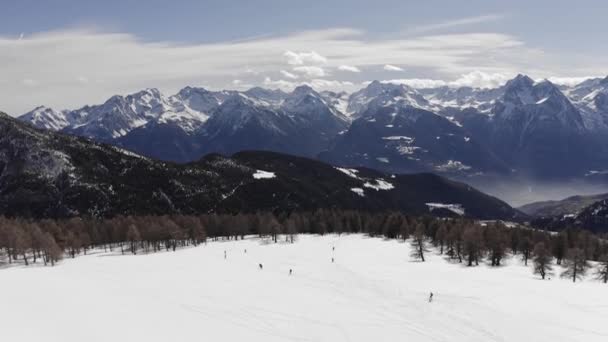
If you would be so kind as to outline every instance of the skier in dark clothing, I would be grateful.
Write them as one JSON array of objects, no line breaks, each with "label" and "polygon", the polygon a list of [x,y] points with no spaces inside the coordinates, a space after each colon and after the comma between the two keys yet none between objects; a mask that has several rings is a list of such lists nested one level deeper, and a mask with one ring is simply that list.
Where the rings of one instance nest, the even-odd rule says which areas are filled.
[{"label": "skier in dark clothing", "polygon": [[289,270],[289,275],[292,275],[292,269]]},{"label": "skier in dark clothing", "polygon": [[430,291],[429,302],[432,302],[433,298],[433,293],[431,292]]},{"label": "skier in dark clothing", "polygon": [[259,267],[259,269],[262,270],[263,268],[263,266],[260,262]]}]

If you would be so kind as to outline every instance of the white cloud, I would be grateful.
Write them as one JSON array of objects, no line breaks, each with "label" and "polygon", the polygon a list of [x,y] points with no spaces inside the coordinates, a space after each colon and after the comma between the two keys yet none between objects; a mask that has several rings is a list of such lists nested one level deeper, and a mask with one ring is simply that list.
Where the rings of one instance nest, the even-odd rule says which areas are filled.
[{"label": "white cloud", "polygon": [[40,85],[39,81],[27,78],[22,80],[22,84],[29,87],[32,87]]},{"label": "white cloud", "polygon": [[292,90],[299,85],[299,83],[291,81],[285,80],[274,80],[269,77],[265,77],[263,83],[264,86],[270,88],[278,88],[286,91],[290,91]]},{"label": "white cloud", "polygon": [[263,85],[270,88],[277,88],[281,89],[285,91],[291,91],[298,86],[303,85],[308,85],[315,89],[319,91],[326,90],[348,90],[352,91],[360,88],[364,85],[346,81],[333,80],[321,79],[314,79],[307,81],[303,82],[299,82],[279,79],[280,80],[274,80],[267,76],[264,80]]},{"label": "white cloud", "polygon": [[[497,33],[464,33],[405,37],[398,35],[375,38],[357,30],[341,28],[299,32],[287,35],[265,36],[247,40],[204,44],[144,41],[129,33],[107,33],[82,29],[74,29],[28,34],[24,38],[0,36],[0,108],[14,115],[26,112],[41,103],[58,109],[74,108],[87,104],[101,103],[112,95],[131,93],[144,88],[155,87],[168,94],[175,92],[187,85],[202,86],[212,89],[225,89],[233,86],[232,81],[238,79],[245,84],[264,85],[263,75],[294,81],[280,70],[313,82],[320,79],[327,81],[328,70],[339,70],[340,66],[355,66],[361,70],[361,77],[373,78],[372,70],[384,65],[398,66],[415,75],[430,75],[429,79],[442,80],[464,84],[494,84],[500,81],[500,77],[486,75],[509,75],[521,72],[536,78],[558,75],[565,70],[572,74],[608,74],[608,68],[602,58],[575,54],[556,56],[528,46],[514,36]],[[335,76],[333,82],[349,81]],[[484,73],[475,76],[476,71]]]},{"label": "white cloud", "polygon": [[231,83],[233,88],[241,90],[244,89],[248,89],[253,87],[255,86],[251,84],[239,79],[234,79]]},{"label": "white cloud", "polygon": [[362,72],[361,71],[360,69],[355,66],[344,65],[340,65],[339,67],[338,65],[338,70],[343,71],[358,73]]},{"label": "white cloud", "polygon": [[456,87],[465,86],[483,88],[490,88],[499,86],[505,84],[507,81],[515,76],[514,74],[498,73],[488,73],[480,71],[474,71],[469,73],[461,75],[462,76],[454,81],[448,83],[452,86]]},{"label": "white cloud", "polygon": [[441,80],[427,79],[423,79],[414,78],[410,79],[397,79],[385,80],[381,83],[404,84],[414,88],[434,88],[449,85],[446,81]]},{"label": "white cloud", "polygon": [[469,73],[461,75],[460,77],[454,80],[450,81],[435,79],[419,79],[415,78],[409,79],[395,79],[382,81],[385,83],[405,84],[415,88],[432,88],[444,86],[457,87],[489,88],[492,88],[500,86],[504,84],[510,79],[514,77],[514,74],[491,73],[487,73],[480,71],[474,71]]},{"label": "white cloud", "polygon": [[299,77],[299,76],[284,70],[281,70],[280,73],[285,77],[291,79],[298,79]]},{"label": "white cloud", "polygon": [[494,22],[502,19],[504,17],[502,15],[492,14],[484,15],[457,19],[434,24],[427,25],[423,25],[404,30],[405,34],[414,33],[418,34],[425,33],[457,27],[470,25],[490,22]]},{"label": "white cloud", "polygon": [[560,85],[573,86],[579,84],[584,81],[589,79],[596,78],[602,78],[606,76],[589,76],[587,77],[549,77],[548,80],[553,83],[556,84]]},{"label": "white cloud", "polygon": [[323,68],[315,66],[298,66],[300,67],[295,67],[294,66],[293,71],[300,73],[308,77],[313,78],[323,77],[327,75]]},{"label": "white cloud", "polygon": [[405,71],[402,68],[394,65],[387,64],[385,65],[384,65],[383,69],[387,71]]},{"label": "white cloud", "polygon": [[342,90],[348,88],[355,87],[354,83],[347,81],[330,80],[322,79],[314,79],[310,81],[309,85],[314,88],[318,90]]},{"label": "white cloud", "polygon": [[291,65],[317,64],[323,64],[327,63],[327,59],[323,56],[314,51],[308,52],[301,52],[297,53],[289,50],[284,53],[284,55],[287,59],[287,63]]}]

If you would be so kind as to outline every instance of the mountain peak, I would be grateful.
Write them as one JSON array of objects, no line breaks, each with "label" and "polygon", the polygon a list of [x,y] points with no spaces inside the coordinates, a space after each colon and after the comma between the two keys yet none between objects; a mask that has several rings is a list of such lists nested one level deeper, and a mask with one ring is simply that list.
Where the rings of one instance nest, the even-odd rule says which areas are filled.
[{"label": "mountain peak", "polygon": [[49,107],[43,106],[39,106],[29,112],[24,114],[19,117],[20,120],[28,122],[39,128],[54,130],[60,130],[66,127],[70,124],[63,112],[59,112]]},{"label": "mountain peak", "polygon": [[534,85],[535,81],[528,76],[523,74],[518,74],[517,76],[510,80],[506,83],[506,87],[509,88],[517,87],[518,88],[526,87],[530,87]]}]

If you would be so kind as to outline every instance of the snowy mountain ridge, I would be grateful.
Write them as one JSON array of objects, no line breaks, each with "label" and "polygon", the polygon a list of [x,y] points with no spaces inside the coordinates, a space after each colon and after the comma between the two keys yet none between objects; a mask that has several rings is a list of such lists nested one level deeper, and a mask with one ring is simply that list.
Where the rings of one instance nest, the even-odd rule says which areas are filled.
[{"label": "snowy mountain ridge", "polygon": [[[154,158],[182,162],[196,160],[208,152],[230,154],[244,150],[268,150],[317,158],[322,154],[335,159],[323,159],[333,163],[347,162],[351,165],[378,168],[391,172],[429,171],[469,177],[496,172],[506,174],[515,172],[536,177],[553,176],[582,177],[590,171],[608,169],[608,161],[601,154],[588,151],[608,151],[608,79],[591,79],[574,86],[557,86],[546,80],[536,81],[526,75],[518,75],[500,87],[489,89],[462,87],[444,87],[417,89],[406,85],[375,81],[353,93],[323,91],[318,92],[306,84],[288,92],[257,87],[244,91],[214,91],[187,86],[174,95],[166,96],[156,89],[148,89],[126,96],[114,96],[102,104],[59,112],[42,106],[19,118],[41,128],[56,130],[105,142]],[[415,141],[383,139],[392,136],[413,137]],[[574,158],[566,168],[560,167],[564,156]],[[350,142],[342,141],[349,136]]]}]

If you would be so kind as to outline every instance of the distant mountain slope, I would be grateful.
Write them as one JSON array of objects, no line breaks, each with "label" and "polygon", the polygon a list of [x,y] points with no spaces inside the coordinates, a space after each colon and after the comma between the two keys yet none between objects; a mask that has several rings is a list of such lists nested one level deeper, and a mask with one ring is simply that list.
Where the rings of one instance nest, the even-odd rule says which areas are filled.
[{"label": "distant mountain slope", "polygon": [[268,152],[244,152],[228,157],[212,154],[196,162],[182,165],[145,158],[109,145],[92,142],[85,139],[37,129],[0,113],[0,215],[34,217],[67,217],[77,215],[110,216],[120,214],[155,214],[225,212],[269,210],[277,211],[308,210],[319,208],[335,208],[365,210],[400,210],[412,214],[439,214],[426,203],[450,204],[463,209],[466,216],[477,218],[519,219],[525,216],[498,199],[477,191],[469,186],[429,174],[394,176],[370,170],[339,169],[327,164],[309,159]]},{"label": "distant mountain slope", "polygon": [[442,174],[465,177],[469,175],[492,173],[510,173],[508,166],[495,156],[466,131],[447,119],[428,111],[410,106],[385,105],[377,107],[372,107],[364,113],[362,117],[354,121],[349,130],[336,138],[335,144],[326,152],[320,155],[321,159],[340,165],[365,166],[395,172],[419,172],[430,171]]},{"label": "distant mountain slope", "polygon": [[561,230],[567,228],[577,228],[599,233],[608,233],[608,199],[603,199],[584,207],[574,214],[569,214],[544,217],[540,217],[532,221],[533,226],[553,230]]},{"label": "distant mountain slope", "polygon": [[597,194],[599,195],[579,196],[572,196],[561,200],[534,202],[518,207],[519,210],[533,217],[542,217],[559,216],[577,214],[586,207],[594,203],[604,199],[608,199],[608,194]]},{"label": "distant mountain slope", "polygon": [[200,144],[199,154],[216,153],[230,154],[244,150],[267,150],[287,153],[311,157],[326,149],[333,137],[348,127],[348,119],[340,113],[336,111],[316,92],[311,88],[304,85],[295,89],[292,93],[285,95],[281,101],[271,104],[267,100],[251,97],[245,94],[238,94],[229,98],[219,106],[193,139]]}]

